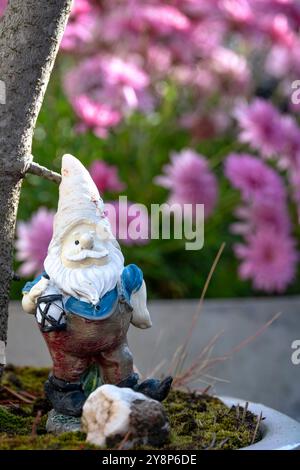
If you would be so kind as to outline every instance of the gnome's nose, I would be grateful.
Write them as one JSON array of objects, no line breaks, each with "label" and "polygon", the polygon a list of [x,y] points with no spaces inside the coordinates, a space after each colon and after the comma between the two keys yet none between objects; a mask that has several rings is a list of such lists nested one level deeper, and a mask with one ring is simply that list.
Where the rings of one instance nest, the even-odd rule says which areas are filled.
[{"label": "gnome's nose", "polygon": [[80,238],[80,244],[81,248],[85,249],[89,249],[93,248],[93,241],[94,243],[93,236],[90,234],[82,234]]}]

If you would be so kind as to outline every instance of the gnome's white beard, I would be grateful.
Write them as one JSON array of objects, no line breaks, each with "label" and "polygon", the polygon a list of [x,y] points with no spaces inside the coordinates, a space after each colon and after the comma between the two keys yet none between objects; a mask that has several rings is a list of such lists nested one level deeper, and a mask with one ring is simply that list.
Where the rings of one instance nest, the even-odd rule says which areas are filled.
[{"label": "gnome's white beard", "polygon": [[44,267],[52,282],[56,284],[58,288],[66,294],[91,303],[95,305],[103,295],[114,288],[119,280],[124,266],[124,259],[120,249],[115,246],[112,242],[108,241],[107,246],[109,253],[109,260],[108,264],[101,266],[94,265],[90,267],[71,269],[64,266],[61,261],[60,254],[60,246],[52,244],[44,263]]}]

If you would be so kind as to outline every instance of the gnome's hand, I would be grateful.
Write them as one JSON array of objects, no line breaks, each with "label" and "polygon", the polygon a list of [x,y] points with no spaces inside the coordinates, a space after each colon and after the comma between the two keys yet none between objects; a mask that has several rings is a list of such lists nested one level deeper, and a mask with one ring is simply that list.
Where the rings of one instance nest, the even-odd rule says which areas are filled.
[{"label": "gnome's hand", "polygon": [[33,286],[29,292],[27,292],[23,295],[22,304],[24,311],[30,314],[34,314],[36,310],[36,307],[37,299],[41,296],[48,286],[49,282],[49,280],[44,277],[42,277],[38,283]]},{"label": "gnome's hand", "polygon": [[49,279],[47,279],[44,277],[42,277],[39,282],[32,287],[28,294],[28,295],[30,299],[33,303],[36,303],[37,299],[41,296],[48,286],[49,282]]}]

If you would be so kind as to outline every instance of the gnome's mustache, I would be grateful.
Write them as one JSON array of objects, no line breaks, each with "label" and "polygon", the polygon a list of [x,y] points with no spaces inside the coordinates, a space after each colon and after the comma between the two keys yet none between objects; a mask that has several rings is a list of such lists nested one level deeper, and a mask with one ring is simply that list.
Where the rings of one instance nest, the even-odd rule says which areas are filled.
[{"label": "gnome's mustache", "polygon": [[109,254],[108,250],[104,249],[99,252],[99,251],[90,250],[86,249],[82,249],[79,253],[73,254],[67,254],[66,253],[65,258],[70,261],[80,261],[84,260],[88,258],[100,259],[108,255]]}]

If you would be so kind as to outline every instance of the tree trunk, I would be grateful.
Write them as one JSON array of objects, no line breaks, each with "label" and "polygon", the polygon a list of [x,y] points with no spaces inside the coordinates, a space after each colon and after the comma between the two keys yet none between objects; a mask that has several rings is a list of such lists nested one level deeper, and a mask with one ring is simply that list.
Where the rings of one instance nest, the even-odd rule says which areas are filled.
[{"label": "tree trunk", "polygon": [[9,291],[12,274],[12,259],[15,224],[22,178],[31,163],[31,149],[33,132],[60,43],[72,5],[72,0],[10,0],[4,16],[0,22],[0,78],[1,82],[0,117],[0,293],[0,377],[5,363],[5,346],[7,338],[7,330]]}]

